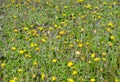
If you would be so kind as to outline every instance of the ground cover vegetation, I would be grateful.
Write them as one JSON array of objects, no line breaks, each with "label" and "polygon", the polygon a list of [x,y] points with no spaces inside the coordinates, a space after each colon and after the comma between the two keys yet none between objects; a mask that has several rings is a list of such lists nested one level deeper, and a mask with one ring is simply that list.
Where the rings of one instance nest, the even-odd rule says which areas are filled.
[{"label": "ground cover vegetation", "polygon": [[0,7],[0,67],[0,80],[4,82],[120,82],[120,0],[1,0]]}]

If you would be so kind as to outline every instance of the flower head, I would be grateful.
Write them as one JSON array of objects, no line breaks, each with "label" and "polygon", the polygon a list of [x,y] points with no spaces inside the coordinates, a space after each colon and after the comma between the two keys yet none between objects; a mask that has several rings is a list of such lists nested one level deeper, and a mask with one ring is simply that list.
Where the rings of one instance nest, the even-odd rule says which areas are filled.
[{"label": "flower head", "polygon": [[17,71],[19,72],[19,73],[23,71],[20,67]]},{"label": "flower head", "polygon": [[4,63],[2,63],[1,65],[2,69],[6,64]]},{"label": "flower head", "polygon": [[68,62],[67,66],[68,64],[68,67],[72,67],[73,66],[73,62],[69,61],[71,62]]},{"label": "flower head", "polygon": [[52,62],[55,63],[57,62],[57,59],[53,59]]},{"label": "flower head", "polygon": [[15,82],[15,80],[11,80],[8,82]]},{"label": "flower head", "polygon": [[92,53],[91,56],[93,59],[95,57],[95,53]]},{"label": "flower head", "polygon": [[72,75],[76,75],[77,73],[77,71],[73,71],[72,74]]},{"label": "flower head", "polygon": [[43,39],[42,37],[41,42],[45,43],[46,41],[44,37]]},{"label": "flower head", "polygon": [[52,81],[56,81],[56,77],[54,76],[52,76]]},{"label": "flower head", "polygon": [[99,58],[95,58],[94,61],[99,61],[101,59]]},{"label": "flower head", "polygon": [[68,78],[67,81],[70,82],[74,82],[74,80],[70,78]]},{"label": "flower head", "polygon": [[19,53],[22,54],[24,53],[24,50],[19,50]]},{"label": "flower head", "polygon": [[45,78],[45,74],[42,73],[41,76],[42,80],[46,79]]},{"label": "flower head", "polygon": [[113,40],[115,39],[115,36],[110,36],[110,39]]},{"label": "flower head", "polygon": [[95,78],[93,78],[89,81],[91,82],[95,82]]},{"label": "flower head", "polygon": [[113,23],[111,22],[109,22],[108,25],[110,27],[114,27]]},{"label": "flower head", "polygon": [[35,74],[33,74],[33,78],[34,78],[38,75]]},{"label": "flower head", "polygon": [[80,3],[84,1],[85,0],[77,0],[78,3]]},{"label": "flower head", "polygon": [[81,44],[78,44],[78,47],[81,48],[83,47],[83,44],[79,43]]},{"label": "flower head", "polygon": [[16,49],[16,47],[12,47],[11,50],[15,51]]},{"label": "flower head", "polygon": [[33,65],[37,65],[38,63],[35,61],[34,60]]}]

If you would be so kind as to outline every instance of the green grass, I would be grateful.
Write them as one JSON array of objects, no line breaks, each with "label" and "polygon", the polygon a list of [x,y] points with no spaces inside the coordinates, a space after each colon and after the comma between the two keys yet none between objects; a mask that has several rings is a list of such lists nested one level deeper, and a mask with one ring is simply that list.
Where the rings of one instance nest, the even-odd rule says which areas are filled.
[{"label": "green grass", "polygon": [[14,0],[5,0],[0,7],[0,65],[1,63],[0,72],[0,76],[4,82],[50,82],[54,81],[59,82],[120,82],[120,52],[119,54],[120,48],[120,4],[119,0]]}]

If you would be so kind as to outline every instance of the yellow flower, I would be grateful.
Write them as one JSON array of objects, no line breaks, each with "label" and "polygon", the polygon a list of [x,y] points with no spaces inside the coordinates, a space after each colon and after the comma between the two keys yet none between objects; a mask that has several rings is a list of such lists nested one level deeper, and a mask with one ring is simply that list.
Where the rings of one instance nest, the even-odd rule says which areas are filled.
[{"label": "yellow flower", "polygon": [[30,0],[27,0],[27,2],[30,2]]},{"label": "yellow flower", "polygon": [[16,29],[12,30],[15,32],[18,32],[18,30]]},{"label": "yellow flower", "polygon": [[83,44],[78,44],[79,48],[82,48],[83,46]]},{"label": "yellow flower", "polygon": [[17,19],[17,16],[14,16],[14,19]]},{"label": "yellow flower", "polygon": [[59,26],[55,24],[54,23],[54,27],[57,28]]},{"label": "yellow flower", "polygon": [[37,46],[36,51],[39,51],[41,49],[38,47]]},{"label": "yellow flower", "polygon": [[62,16],[66,16],[66,14],[62,14]]},{"label": "yellow flower", "polygon": [[68,8],[68,6],[64,6],[64,9]]},{"label": "yellow flower", "polygon": [[83,6],[88,9],[92,9],[92,5],[90,4],[86,4],[88,5]]},{"label": "yellow flower", "polygon": [[99,58],[95,58],[94,61],[99,61],[101,59]]},{"label": "yellow flower", "polygon": [[11,80],[8,82],[15,82],[15,80]]},{"label": "yellow flower", "polygon": [[37,77],[36,76],[36,74],[33,74],[33,78]]},{"label": "yellow flower", "polygon": [[111,22],[109,22],[108,25],[110,27],[114,27],[113,23]]},{"label": "yellow flower", "polygon": [[115,82],[119,82],[119,80],[117,79],[115,79]]},{"label": "yellow flower", "polygon": [[19,53],[22,54],[24,53],[24,50],[19,50]]},{"label": "yellow flower", "polygon": [[21,4],[16,4],[16,7],[19,7],[20,5]]},{"label": "yellow flower", "polygon": [[16,2],[14,1],[16,0],[12,0],[12,3]]},{"label": "yellow flower", "polygon": [[38,45],[34,43],[33,43],[32,44],[31,42],[30,47],[34,47]]},{"label": "yellow flower", "polygon": [[105,52],[103,52],[102,55],[104,56],[108,53]]},{"label": "yellow flower", "polygon": [[106,61],[106,58],[102,58],[103,61]]},{"label": "yellow flower", "polygon": [[33,65],[37,65],[38,63],[35,61],[34,60]]},{"label": "yellow flower", "polygon": [[100,17],[102,16],[98,16],[98,19],[102,18]]},{"label": "yellow flower", "polygon": [[11,50],[15,51],[16,49],[16,47],[12,47]]},{"label": "yellow flower", "polygon": [[113,5],[116,5],[117,4],[116,0],[114,3],[113,1]]},{"label": "yellow flower", "polygon": [[44,44],[46,41],[43,37],[41,40]]},{"label": "yellow flower", "polygon": [[41,31],[43,31],[43,27],[38,27],[37,29]]},{"label": "yellow flower", "polygon": [[55,37],[58,39],[60,39],[62,37],[58,35],[58,36]]},{"label": "yellow flower", "polygon": [[84,28],[79,29],[83,32],[84,30]]},{"label": "yellow flower", "polygon": [[65,33],[65,31],[61,31],[60,30],[59,35],[64,35]]},{"label": "yellow flower", "polygon": [[73,66],[73,62],[68,62],[67,66],[68,64],[68,67],[72,67]]},{"label": "yellow flower", "polygon": [[85,0],[78,0],[76,1],[80,3],[84,1]]},{"label": "yellow flower", "polygon": [[43,80],[45,79],[45,74],[41,74],[42,81]]},{"label": "yellow flower", "polygon": [[114,36],[110,36],[110,39],[113,40],[116,38]]},{"label": "yellow flower", "polygon": [[65,41],[64,40],[64,44],[67,44],[69,42]]},{"label": "yellow flower", "polygon": [[2,63],[1,65],[2,69],[6,64],[4,63]]},{"label": "yellow flower", "polygon": [[106,5],[107,3],[108,2],[103,2],[103,5]]},{"label": "yellow flower", "polygon": [[71,44],[68,46],[72,48],[72,47],[75,45]]},{"label": "yellow flower", "polygon": [[52,30],[54,29],[51,27],[49,27],[50,32]]},{"label": "yellow flower", "polygon": [[89,81],[94,82],[95,82],[95,79],[93,78]]},{"label": "yellow flower", "polygon": [[109,28],[107,28],[107,31],[111,33],[111,29]]},{"label": "yellow flower", "polygon": [[52,76],[52,81],[56,81],[56,77],[54,76]]},{"label": "yellow flower", "polygon": [[20,72],[24,71],[20,68],[16,71]]},{"label": "yellow flower", "polygon": [[95,57],[95,53],[92,53],[91,56],[93,59]]},{"label": "yellow flower", "polygon": [[86,17],[84,16],[80,16],[81,19],[84,19]]},{"label": "yellow flower", "polygon": [[70,82],[74,82],[74,80],[70,78],[68,78],[67,81]]},{"label": "yellow flower", "polygon": [[55,63],[57,62],[57,59],[53,59],[52,62]]},{"label": "yellow flower", "polygon": [[[108,8],[111,9],[112,7],[113,6],[109,5]],[[111,14],[111,13],[110,12],[110,14]]]},{"label": "yellow flower", "polygon": [[31,58],[31,55],[27,54],[25,54],[26,59],[27,58]]},{"label": "yellow flower", "polygon": [[86,45],[89,45],[91,43],[87,42],[86,41]]},{"label": "yellow flower", "polygon": [[27,31],[28,29],[28,27],[24,27],[23,30]]},{"label": "yellow flower", "polygon": [[77,73],[77,71],[73,71],[72,74],[72,75],[76,75]]}]

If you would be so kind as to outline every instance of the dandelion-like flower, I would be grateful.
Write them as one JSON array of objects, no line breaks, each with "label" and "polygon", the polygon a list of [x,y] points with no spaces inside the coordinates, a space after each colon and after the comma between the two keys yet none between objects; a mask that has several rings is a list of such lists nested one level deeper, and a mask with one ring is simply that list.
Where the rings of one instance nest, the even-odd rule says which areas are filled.
[{"label": "dandelion-like flower", "polygon": [[2,68],[6,66],[5,65],[7,64],[3,63],[1,65]]},{"label": "dandelion-like flower", "polygon": [[56,77],[54,76],[52,76],[52,81],[56,81]]},{"label": "dandelion-like flower", "polygon": [[17,71],[20,73],[23,71],[20,67]]},{"label": "dandelion-like flower", "polygon": [[17,82],[15,80],[11,80],[8,82]]},{"label": "dandelion-like flower", "polygon": [[69,61],[71,62],[68,62],[67,66],[68,64],[68,67],[72,67],[73,66],[73,62]]},{"label": "dandelion-like flower", "polygon": [[74,82],[74,80],[72,78],[68,78],[67,81],[70,82]]},{"label": "dandelion-like flower", "polygon": [[38,63],[35,61],[34,60],[33,65],[37,65]]},{"label": "dandelion-like flower", "polygon": [[41,76],[42,80],[46,79],[45,78],[45,74],[42,73]]},{"label": "dandelion-like flower", "polygon": [[57,59],[53,59],[52,62],[55,63],[57,62]]},{"label": "dandelion-like flower", "polygon": [[91,56],[93,59],[95,57],[95,53],[92,53]]},{"label": "dandelion-like flower", "polygon": [[80,3],[84,1],[85,0],[77,0],[78,3]]},{"label": "dandelion-like flower", "polygon": [[96,81],[95,78],[93,78],[89,81],[91,82],[95,82]]},{"label": "dandelion-like flower", "polygon": [[22,54],[24,53],[24,50],[19,50],[19,53]]},{"label": "dandelion-like flower", "polygon": [[79,43],[81,44],[78,44],[78,47],[81,48],[83,47],[83,44]]},{"label": "dandelion-like flower", "polygon": [[72,74],[72,75],[76,75],[77,73],[77,71],[73,71]]},{"label": "dandelion-like flower", "polygon": [[15,51],[16,49],[16,47],[12,47],[11,50]]},{"label": "dandelion-like flower", "polygon": [[95,58],[94,61],[99,61],[101,59],[99,58]]}]

